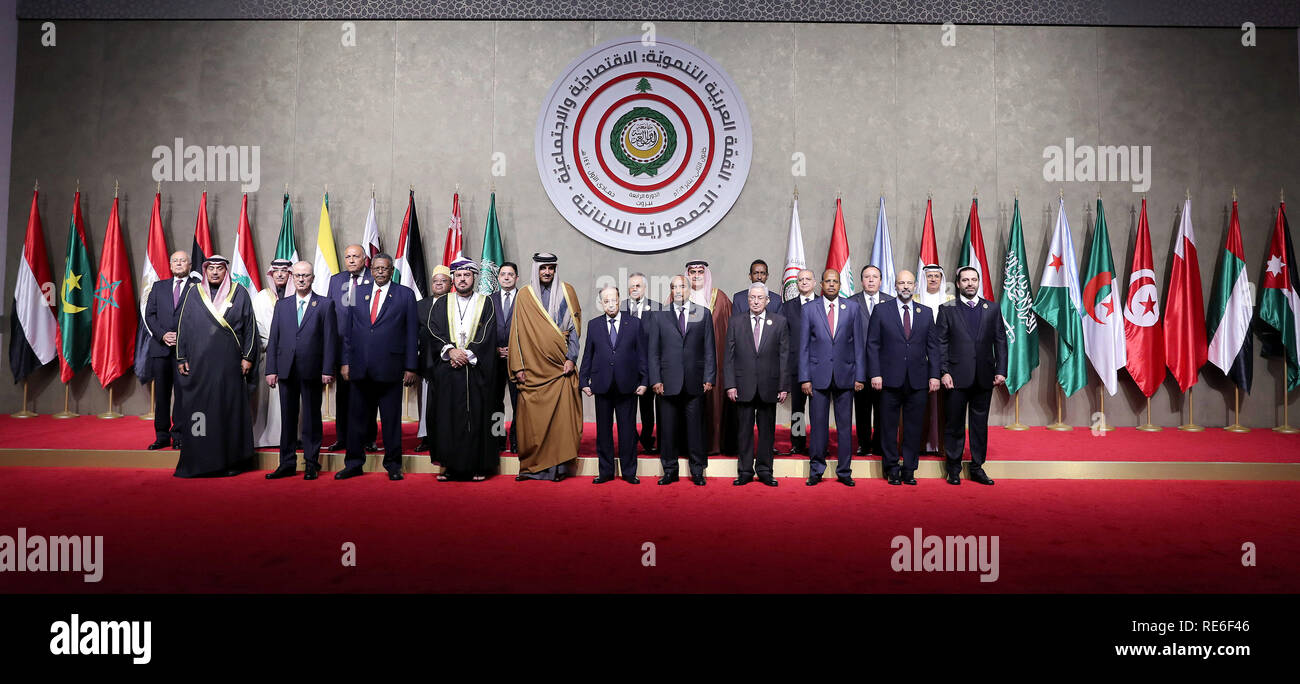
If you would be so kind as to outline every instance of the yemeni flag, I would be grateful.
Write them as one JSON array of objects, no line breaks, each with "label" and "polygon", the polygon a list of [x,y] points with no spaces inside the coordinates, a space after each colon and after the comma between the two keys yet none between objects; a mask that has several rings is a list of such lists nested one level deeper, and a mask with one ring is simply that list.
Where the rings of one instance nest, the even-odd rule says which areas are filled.
[{"label": "yemeni flag", "polygon": [[369,265],[369,260],[382,252],[376,217],[376,205],[374,197],[372,193],[364,229],[362,245],[366,251],[367,259],[367,265]]},{"label": "yemeni flag", "polygon": [[1107,392],[1112,396],[1118,391],[1118,371],[1126,365],[1126,340],[1121,314],[1119,291],[1102,202],[1099,196],[1097,203],[1096,224],[1080,284],[1083,315],[1082,319],[1086,353]]},{"label": "yemeni flag", "polygon": [[453,198],[453,206],[444,247],[442,265],[450,267],[456,260],[463,258],[462,249],[462,224],[458,193],[454,193]]},{"label": "yemeni flag", "polygon": [[54,300],[55,287],[49,264],[38,207],[38,191],[34,191],[25,238],[23,257],[19,264],[15,286],[9,348],[9,362],[15,383],[25,380],[35,369],[52,361],[58,353],[59,328],[55,317]]},{"label": "yemeni flag", "polygon": [[58,325],[61,335],[60,361],[61,365],[61,381],[66,384],[72,379],[75,373],[90,363],[90,354],[92,313],[90,308],[93,300],[91,267],[88,252],[84,224],[80,207],[80,192],[76,191],[74,199],[74,208],[70,221],[67,245],[65,253],[65,271],[59,291]]},{"label": "yemeni flag", "polygon": [[200,275],[205,259],[214,254],[210,233],[206,203],[206,190],[201,196],[194,236],[191,258],[191,269],[196,276]]},{"label": "yemeni flag", "polygon": [[1166,299],[1167,305],[1165,317],[1165,353],[1168,366],[1184,394],[1196,382],[1199,370],[1207,361],[1207,349],[1203,297],[1197,253],[1191,217],[1190,198],[1184,204],[1174,251],[1174,261]]},{"label": "yemeni flag", "polygon": [[978,271],[981,285],[981,296],[988,301],[993,301],[993,291],[978,214],[977,198],[972,198],[970,211],[965,229],[958,268],[973,267]]},{"label": "yemeni flag", "polygon": [[133,371],[142,384],[153,380],[148,360],[149,339],[150,335],[145,319],[148,297],[153,285],[164,277],[171,278],[169,258],[160,213],[160,193],[156,192],[152,210],[146,248],[146,253],[141,272],[141,288],[139,300],[139,322],[136,339],[136,351]]},{"label": "yemeni flag", "polygon": [[797,194],[793,201],[791,221],[787,245],[787,254],[783,274],[783,298],[787,300],[798,295],[797,281],[799,272],[807,268],[803,242],[797,206]]},{"label": "yemeni flag", "polygon": [[896,296],[894,263],[885,207],[885,201],[882,195],[879,202],[878,218],[869,265],[875,265],[881,272],[881,291],[892,296]]},{"label": "yemeni flag", "polygon": [[262,289],[247,211],[247,193],[243,197],[231,271],[231,279],[246,288],[251,299]]},{"label": "yemeni flag", "polygon": [[1163,330],[1160,321],[1159,292],[1154,269],[1145,197],[1143,198],[1139,218],[1130,277],[1124,307],[1124,328],[1127,356],[1126,366],[1130,375],[1146,397],[1152,397],[1166,376]]},{"label": "yemeni flag", "polygon": [[489,210],[485,229],[477,291],[485,295],[490,295],[499,289],[497,277],[500,266],[505,260],[498,218],[495,206],[495,191],[491,195]]},{"label": "yemeni flag", "polygon": [[92,350],[91,365],[102,386],[106,387],[121,376],[134,364],[135,338],[139,322],[125,245],[121,231],[118,209],[118,199],[115,195],[109,217],[94,295]]},{"label": "yemeni flag", "polygon": [[1057,382],[1068,397],[1086,384],[1086,346],[1081,317],[1082,304],[1073,241],[1064,208],[1064,200],[1059,199],[1058,214],[1051,243],[1049,257],[1045,264],[1033,308],[1035,312],[1057,331]]},{"label": "yemeni flag", "polygon": [[846,232],[842,211],[841,200],[837,196],[836,203],[836,211],[826,265],[826,269],[833,269],[838,272],[841,285],[840,290],[841,296],[848,297],[855,293],[851,261]]},{"label": "yemeni flag", "polygon": [[1247,275],[1236,200],[1233,199],[1228,237],[1215,274],[1207,316],[1208,360],[1220,369],[1235,385],[1249,394],[1253,379],[1253,350],[1250,335],[1250,324],[1254,307],[1252,288]]},{"label": "yemeni flag", "polygon": [[394,280],[412,289],[418,302],[424,297],[423,288],[428,287],[429,279],[424,257],[413,190],[410,190],[407,209],[403,220],[395,259]]},{"label": "yemeni flag", "polygon": [[337,249],[333,238],[328,206],[328,193],[325,193],[322,202],[318,227],[317,243],[313,263],[313,271],[315,275],[312,288],[315,293],[322,296],[329,296],[329,283],[332,276],[340,271],[337,256]]},{"label": "yemeni flag", "polygon": [[1294,253],[1283,201],[1279,208],[1265,263],[1258,317],[1269,329],[1258,328],[1263,345],[1262,352],[1265,356],[1283,356],[1286,367],[1286,388],[1289,393],[1300,386],[1300,360],[1297,355],[1297,342],[1300,338],[1300,299],[1297,295],[1297,290],[1300,286],[1300,275],[1294,267]]},{"label": "yemeni flag", "polygon": [[286,192],[283,197],[282,223],[278,239],[274,259],[287,259],[296,264],[299,260],[294,234],[292,206],[290,202],[290,195]]},{"label": "yemeni flag", "polygon": [[1007,338],[1007,369],[1006,383],[1008,391],[1013,394],[1026,384],[1039,364],[1037,318],[1033,313],[1034,300],[1030,282],[1024,245],[1021,217],[1017,198],[1014,206],[1007,251],[1004,259],[1003,288],[999,304]]}]

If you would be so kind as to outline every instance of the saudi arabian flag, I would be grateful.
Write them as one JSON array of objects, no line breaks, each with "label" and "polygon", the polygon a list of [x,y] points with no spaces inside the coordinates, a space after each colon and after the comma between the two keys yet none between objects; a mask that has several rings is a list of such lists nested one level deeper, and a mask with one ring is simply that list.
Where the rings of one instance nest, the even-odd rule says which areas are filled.
[{"label": "saudi arabian flag", "polygon": [[1048,259],[1044,266],[1033,310],[1057,331],[1057,381],[1067,397],[1085,385],[1087,380],[1085,342],[1080,311],[1082,307],[1078,273],[1071,233],[1065,213],[1063,198],[1058,203],[1058,213]]},{"label": "saudi arabian flag", "polygon": [[1008,391],[1013,394],[1026,384],[1039,364],[1037,318],[1033,313],[1034,301],[1027,266],[1019,206],[1016,198],[1014,207],[1009,240],[1004,262],[1003,289],[999,303],[1007,339],[1007,369],[1006,383]]},{"label": "saudi arabian flag", "polygon": [[73,213],[70,222],[65,258],[65,270],[59,292],[58,313],[57,317],[61,340],[60,356],[62,383],[68,383],[78,371],[90,363],[92,314],[91,307],[94,286],[86,242],[84,224],[80,207],[80,191],[75,193]]},{"label": "saudi arabian flag", "polygon": [[293,214],[289,194],[285,192],[283,200],[283,208],[282,223],[274,259],[287,259],[294,263],[299,261],[294,237],[293,222]]},{"label": "saudi arabian flag", "polygon": [[484,236],[478,282],[477,291],[485,295],[489,295],[500,289],[497,279],[499,268],[505,259],[504,254],[495,204],[495,192],[491,196]]}]

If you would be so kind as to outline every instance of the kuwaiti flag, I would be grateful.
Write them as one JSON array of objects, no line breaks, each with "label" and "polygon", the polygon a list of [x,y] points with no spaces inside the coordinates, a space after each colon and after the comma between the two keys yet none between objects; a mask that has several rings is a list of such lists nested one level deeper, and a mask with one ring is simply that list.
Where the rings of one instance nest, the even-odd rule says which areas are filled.
[{"label": "kuwaiti flag", "polygon": [[833,269],[838,272],[840,280],[840,296],[847,297],[855,293],[854,279],[842,210],[841,201],[837,196],[836,203],[836,211],[826,265],[826,269]]},{"label": "kuwaiti flag", "polygon": [[877,223],[870,260],[868,264],[876,266],[881,271],[881,291],[892,296],[896,296],[894,263],[885,206],[884,196],[880,197]]},{"label": "kuwaiti flag", "polygon": [[783,274],[783,298],[787,300],[798,295],[797,281],[799,272],[807,268],[798,212],[796,195],[793,202],[791,221],[787,245],[787,254]]},{"label": "kuwaiti flag", "polygon": [[248,291],[250,298],[256,295],[262,289],[247,211],[247,193],[243,197],[231,271],[231,279],[245,287]]},{"label": "kuwaiti flag", "polygon": [[54,311],[55,287],[48,259],[38,207],[38,191],[34,191],[29,216],[22,259],[19,263],[15,286],[8,361],[16,383],[24,380],[37,368],[53,361],[57,354],[59,331]]},{"label": "kuwaiti flag", "polygon": [[94,293],[91,365],[103,388],[124,374],[134,361],[135,337],[138,327],[136,301],[129,272],[129,265],[120,225],[118,197],[114,197],[107,226]]},{"label": "kuwaiti flag", "polygon": [[150,332],[145,321],[148,298],[153,285],[164,277],[171,278],[170,260],[160,213],[160,193],[156,192],[152,210],[146,246],[146,252],[142,267],[139,303],[139,322],[136,340],[136,351],[134,363],[134,372],[140,382],[144,383],[153,379],[151,374],[148,353]]},{"label": "kuwaiti flag", "polygon": [[1058,214],[1047,260],[1044,266],[1039,290],[1035,297],[1034,311],[1057,331],[1057,382],[1068,397],[1086,384],[1086,345],[1082,327],[1079,280],[1072,237],[1065,213],[1063,198],[1058,202]]},{"label": "kuwaiti flag", "polygon": [[[939,263],[932,211],[932,201],[928,197],[923,224],[923,232],[917,268],[914,277],[918,283],[923,283],[924,275],[924,267],[928,265],[938,265]],[[918,285],[917,289],[923,291],[924,285]]]},{"label": "kuwaiti flag", "polygon": [[1097,201],[1096,225],[1080,283],[1086,353],[1108,394],[1113,395],[1118,391],[1118,370],[1126,365],[1126,339],[1121,316],[1119,292],[1101,197]]},{"label": "kuwaiti flag", "polygon": [[410,190],[407,209],[403,220],[395,259],[394,280],[412,289],[418,302],[423,298],[423,289],[429,285],[427,270],[425,264],[413,190]]},{"label": "kuwaiti flag", "polygon": [[1160,319],[1159,291],[1154,268],[1145,197],[1143,198],[1139,218],[1130,277],[1124,307],[1124,327],[1127,357],[1126,366],[1130,375],[1146,397],[1151,397],[1166,377],[1163,331]]},{"label": "kuwaiti flag", "polygon": [[336,246],[333,238],[328,206],[328,193],[325,193],[322,202],[318,227],[317,243],[313,263],[313,271],[315,275],[312,288],[315,293],[322,296],[329,296],[329,283],[332,275],[337,274],[340,270],[338,262]]},{"label": "kuwaiti flag", "polygon": [[1233,199],[1228,238],[1215,275],[1207,317],[1208,359],[1241,389],[1250,393],[1253,376],[1253,350],[1250,335],[1250,321],[1253,315],[1254,305],[1251,286],[1246,269],[1236,200]]},{"label": "kuwaiti flag", "polygon": [[454,193],[453,198],[453,208],[444,245],[442,265],[449,267],[455,262],[463,258],[462,247],[462,224],[458,193]]},{"label": "kuwaiti flag", "polygon": [[1199,370],[1207,362],[1207,349],[1203,297],[1197,252],[1191,217],[1190,198],[1184,204],[1174,250],[1174,260],[1166,298],[1165,329],[1165,347],[1166,363],[1184,393],[1196,383]]},{"label": "kuwaiti flag", "polygon": [[368,265],[370,259],[382,252],[382,250],[376,218],[376,205],[373,193],[370,202],[363,234],[363,239],[362,244],[366,251]]},{"label": "kuwaiti flag", "polygon": [[191,272],[200,277],[205,259],[214,254],[210,233],[206,203],[206,190],[201,195],[191,253]]},{"label": "kuwaiti flag", "polygon": [[1259,329],[1265,356],[1283,356],[1286,369],[1286,388],[1288,392],[1300,387],[1300,359],[1298,355],[1298,341],[1300,337],[1300,297],[1296,294],[1300,286],[1300,275],[1294,265],[1294,252],[1284,202],[1280,205],[1266,258],[1258,314],[1261,322],[1272,330]]},{"label": "kuwaiti flag", "polygon": [[[981,296],[988,301],[993,301],[993,289],[987,261],[978,213],[977,199],[973,197],[965,230],[958,268],[972,267],[978,270],[981,286]],[[952,276],[956,280],[956,271]]]}]

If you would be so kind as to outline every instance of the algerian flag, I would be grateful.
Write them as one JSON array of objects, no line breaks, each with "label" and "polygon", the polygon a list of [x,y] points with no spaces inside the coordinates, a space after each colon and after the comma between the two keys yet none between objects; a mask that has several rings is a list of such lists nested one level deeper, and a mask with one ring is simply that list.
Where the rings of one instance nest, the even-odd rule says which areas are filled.
[{"label": "algerian flag", "polygon": [[299,261],[293,229],[293,214],[289,195],[286,191],[283,200],[283,208],[282,223],[274,259],[287,259],[294,263]]},{"label": "algerian flag", "polygon": [[495,204],[495,191],[491,195],[490,205],[485,228],[477,290],[480,294],[489,295],[498,290],[499,286],[497,279],[499,269],[505,258]]},{"label": "algerian flag", "polygon": [[1102,201],[1099,196],[1097,203],[1096,224],[1080,284],[1083,315],[1082,321],[1086,352],[1106,391],[1113,396],[1118,389],[1118,370],[1126,365],[1126,345],[1121,304]]},{"label": "algerian flag", "polygon": [[317,244],[313,264],[313,269],[315,276],[313,283],[313,291],[317,294],[323,296],[329,296],[329,284],[331,276],[340,272],[337,256],[337,252],[330,222],[328,206],[328,192],[323,198],[319,222]]},{"label": "algerian flag", "polygon": [[1236,199],[1233,203],[1228,236],[1214,280],[1206,321],[1209,338],[1208,360],[1218,367],[1239,387],[1249,393],[1252,384],[1253,352],[1250,336],[1250,322],[1254,307],[1252,292],[1246,269]]},{"label": "algerian flag", "polygon": [[1033,312],[1034,299],[1028,274],[1021,219],[1017,198],[1014,207],[1009,239],[1004,263],[1003,288],[999,304],[1007,338],[1007,370],[1006,383],[1008,391],[1013,394],[1028,382],[1039,362],[1037,319]]},{"label": "algerian flag", "polygon": [[1085,340],[1080,312],[1082,308],[1078,274],[1072,238],[1064,209],[1064,202],[1061,198],[1058,205],[1058,215],[1051,243],[1050,255],[1044,267],[1033,310],[1057,331],[1057,381],[1067,397],[1086,384]]},{"label": "algerian flag", "polygon": [[880,291],[892,296],[896,296],[894,263],[885,206],[885,201],[882,195],[879,202],[878,218],[869,265],[877,266],[881,274],[881,280]]}]

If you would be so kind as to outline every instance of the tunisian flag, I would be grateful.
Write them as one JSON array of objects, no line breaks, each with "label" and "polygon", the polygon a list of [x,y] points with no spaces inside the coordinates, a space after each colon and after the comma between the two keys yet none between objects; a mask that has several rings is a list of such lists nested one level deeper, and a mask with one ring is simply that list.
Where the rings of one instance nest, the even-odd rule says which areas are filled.
[{"label": "tunisian flag", "polygon": [[836,198],[836,211],[826,265],[826,269],[835,269],[839,275],[841,285],[840,290],[841,296],[850,296],[855,293],[853,271],[840,198]]},{"label": "tunisian flag", "polygon": [[452,213],[444,246],[442,265],[450,267],[452,263],[463,258],[462,247],[462,224],[458,192],[453,195],[453,204]]},{"label": "tunisian flag", "polygon": [[1174,260],[1167,295],[1165,350],[1168,367],[1184,393],[1196,383],[1199,370],[1208,360],[1203,297],[1198,258],[1191,217],[1190,199],[1186,199],[1183,207],[1178,235],[1174,251]]},{"label": "tunisian flag", "polygon": [[[917,270],[914,275],[915,280],[920,284],[923,280],[924,267],[928,265],[939,265],[939,260],[932,211],[932,200],[928,198],[926,208],[923,225],[923,233]],[[923,291],[923,285],[917,287]]]},{"label": "tunisian flag", "polygon": [[1128,372],[1146,397],[1153,395],[1166,376],[1164,338],[1160,320],[1159,292],[1155,277],[1145,199],[1143,197],[1130,276],[1123,310]]},{"label": "tunisian flag", "polygon": [[118,198],[114,197],[105,236],[94,294],[91,361],[92,369],[100,380],[102,387],[106,387],[133,366],[138,321],[137,304],[133,289],[125,247],[121,231],[118,209]]}]

